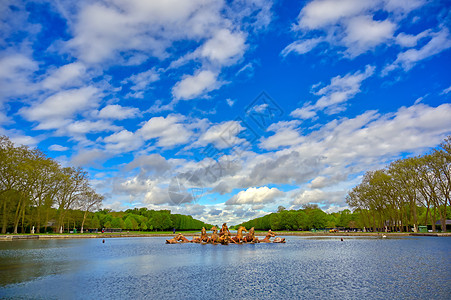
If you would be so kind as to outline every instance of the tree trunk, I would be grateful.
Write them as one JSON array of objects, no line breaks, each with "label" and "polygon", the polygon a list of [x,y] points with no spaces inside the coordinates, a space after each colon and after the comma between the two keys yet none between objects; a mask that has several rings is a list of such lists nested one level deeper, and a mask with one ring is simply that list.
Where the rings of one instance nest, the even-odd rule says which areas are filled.
[{"label": "tree trunk", "polygon": [[84,214],[83,219],[81,226],[81,231],[79,232],[83,233],[84,224],[87,216],[88,211],[86,210]]},{"label": "tree trunk", "polygon": [[2,234],[6,234],[7,226],[8,215],[7,214],[7,201],[5,197],[3,205],[3,212],[2,229]]},{"label": "tree trunk", "polygon": [[13,234],[17,234],[18,233],[17,230],[20,218],[21,203],[22,199],[19,199],[19,204],[18,202],[17,208],[15,213],[14,222],[14,227]]},{"label": "tree trunk", "polygon": [[25,233],[24,223],[25,213],[25,209],[26,211],[25,204],[22,210],[22,216],[21,233]]},{"label": "tree trunk", "polygon": [[433,232],[436,232],[436,223],[435,225],[436,221],[436,207],[434,207],[433,213],[432,228]]}]

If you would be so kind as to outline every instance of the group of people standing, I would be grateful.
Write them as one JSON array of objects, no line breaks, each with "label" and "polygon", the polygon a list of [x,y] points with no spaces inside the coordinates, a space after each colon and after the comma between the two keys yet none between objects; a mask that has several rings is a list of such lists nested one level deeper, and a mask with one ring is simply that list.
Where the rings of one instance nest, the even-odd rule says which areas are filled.
[{"label": "group of people standing", "polygon": [[[232,236],[230,232],[225,222],[221,228],[218,235],[218,230],[216,226],[211,227],[212,235],[209,237],[206,231],[205,227],[202,228],[200,237],[195,235],[192,240],[189,240],[180,233],[179,233],[173,238],[165,241],[169,244],[182,243],[201,243],[222,244],[226,245],[230,243],[240,244],[243,243],[270,243],[271,241],[270,238],[274,237],[273,243],[285,243],[285,238],[276,237],[275,236],[275,233],[269,230],[264,239],[259,240],[255,235],[254,228],[253,226],[248,232],[245,227],[241,226],[238,228],[236,236]],[[243,232],[247,232],[247,234],[243,236]]]}]

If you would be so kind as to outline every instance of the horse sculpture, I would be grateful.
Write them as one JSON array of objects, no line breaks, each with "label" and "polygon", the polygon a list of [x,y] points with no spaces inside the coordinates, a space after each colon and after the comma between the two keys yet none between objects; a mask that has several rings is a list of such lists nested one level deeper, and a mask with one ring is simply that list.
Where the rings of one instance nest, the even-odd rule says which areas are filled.
[{"label": "horse sculpture", "polygon": [[257,237],[255,237],[255,231],[253,226],[246,235],[243,240],[244,242],[249,243],[259,243],[259,241]]},{"label": "horse sculpture", "polygon": [[219,235],[217,233],[218,230],[216,226],[214,226],[211,228],[212,234],[210,239],[210,243],[214,244],[219,243]]},{"label": "horse sculpture", "polygon": [[219,238],[219,242],[224,245],[228,245],[230,242],[235,243],[235,241],[233,240],[228,232],[226,232],[221,236]]},{"label": "horse sculpture", "polygon": [[203,242],[208,243],[210,239],[207,234],[205,227],[202,227],[201,234],[201,242]]},{"label": "horse sculpture", "polygon": [[264,239],[260,240],[261,243],[268,243],[272,242],[270,240],[271,237],[275,237],[275,235],[270,229]]},{"label": "horse sculpture", "polygon": [[[199,236],[194,236],[191,242],[180,233],[179,233],[173,238],[165,241],[167,244],[184,243],[190,242],[195,243],[210,243],[215,244],[220,243],[226,245],[230,243],[240,244],[244,242],[247,243],[271,243],[270,237],[275,237],[275,233],[269,230],[264,239],[260,240],[255,236],[255,231],[253,226],[248,232],[245,227],[241,226],[238,228],[236,236],[232,237],[225,222],[220,229],[219,236],[217,232],[218,230],[216,226],[211,227],[212,234],[210,239],[208,236],[205,227],[202,227],[200,238]],[[272,243],[286,243],[285,238],[276,237]],[[243,232],[247,232],[247,234],[243,237]]]},{"label": "horse sculpture", "polygon": [[226,224],[225,222],[222,226],[222,227],[219,233],[220,236],[225,235],[223,234],[228,233],[229,237],[231,235],[227,225]]},{"label": "horse sculpture", "polygon": [[191,243],[200,243],[202,242],[201,237],[194,235],[191,241]]},{"label": "horse sculpture", "polygon": [[246,228],[242,226],[240,226],[237,231],[237,235],[234,237],[232,237],[232,240],[236,243],[241,243],[243,240],[243,235],[242,231],[247,232]]},{"label": "horse sculpture", "polygon": [[191,242],[180,233],[178,233],[174,238],[167,240],[166,241],[167,244],[174,244],[180,242],[184,243]]}]

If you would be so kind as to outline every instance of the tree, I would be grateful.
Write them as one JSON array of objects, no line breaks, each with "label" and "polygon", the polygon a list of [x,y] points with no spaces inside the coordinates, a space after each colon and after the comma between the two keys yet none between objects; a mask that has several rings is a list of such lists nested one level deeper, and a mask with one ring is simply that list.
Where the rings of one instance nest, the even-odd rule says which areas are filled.
[{"label": "tree", "polygon": [[85,190],[82,194],[79,201],[79,208],[84,211],[83,219],[80,232],[83,233],[84,227],[84,225],[88,212],[97,209],[99,209],[104,199],[104,196],[98,194],[91,188],[87,186],[86,185]]}]

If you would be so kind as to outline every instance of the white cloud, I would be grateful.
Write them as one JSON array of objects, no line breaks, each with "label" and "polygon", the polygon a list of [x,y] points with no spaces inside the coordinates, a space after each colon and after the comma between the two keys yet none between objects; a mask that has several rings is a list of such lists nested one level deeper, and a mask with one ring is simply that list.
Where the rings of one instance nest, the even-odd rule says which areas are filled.
[{"label": "white cloud", "polygon": [[406,71],[410,70],[413,67],[419,62],[430,57],[435,55],[447,49],[451,48],[451,37],[448,28],[444,28],[436,33],[431,33],[432,38],[423,46],[419,49],[409,49],[404,52],[399,53],[395,61],[391,64],[385,67],[383,71],[382,70],[382,75],[386,75],[390,72],[398,68],[402,68]]},{"label": "white cloud", "polygon": [[396,28],[396,25],[388,20],[380,21],[376,21],[372,19],[372,16],[361,16],[350,19],[346,26],[346,36],[342,39],[347,48],[347,52],[353,57],[357,56],[367,51],[372,49],[378,45],[383,43],[393,37],[393,34]]},{"label": "white cloud", "polygon": [[299,40],[294,42],[290,44],[282,50],[281,55],[286,57],[289,53],[294,52],[301,55],[309,52],[313,49],[320,43],[323,41],[323,38],[311,38],[313,39]]},{"label": "white cloud", "polygon": [[325,192],[322,192],[324,191],[317,189],[313,189],[315,190],[308,190],[304,191],[297,196],[292,203],[294,205],[301,205],[311,203],[316,203],[321,202],[325,200]]},{"label": "white cloud", "polygon": [[69,150],[69,148],[61,145],[56,144],[52,144],[54,145],[49,146],[49,150],[54,151],[65,151]]},{"label": "white cloud", "polygon": [[402,13],[407,13],[422,6],[426,3],[427,0],[411,0],[407,1],[401,0],[384,0],[384,7],[387,11],[391,12]]},{"label": "white cloud", "polygon": [[226,102],[229,107],[232,107],[234,104],[235,102],[236,101],[229,98],[225,100],[227,101]]},{"label": "white cloud", "polygon": [[220,124],[215,125],[211,126],[208,130],[201,135],[195,145],[205,146],[209,144],[214,144],[216,148],[221,149],[229,148],[243,143],[246,141],[242,138],[239,138],[238,135],[244,129],[238,121],[228,121]]},{"label": "white cloud", "polygon": [[234,62],[234,61],[242,56],[245,50],[245,39],[243,33],[237,32],[233,33],[226,29],[222,29],[215,33],[213,37],[204,44],[201,49],[201,56],[206,57],[211,61],[216,62],[222,65],[226,65]]},{"label": "white cloud", "polygon": [[0,96],[0,109],[3,100],[10,98],[8,97],[13,97],[30,94],[36,90],[35,86],[31,81],[34,72],[38,70],[38,63],[27,55],[15,52],[10,49],[11,53],[8,51],[4,51],[1,53],[0,64],[0,87],[1,91]]},{"label": "white cloud", "polygon": [[244,191],[241,191],[224,203],[227,205],[240,205],[247,204],[251,205],[256,204],[264,204],[269,203],[275,201],[275,199],[284,195],[284,193],[276,188],[268,188],[267,185],[259,188],[251,187]]},{"label": "white cloud", "polygon": [[373,75],[375,67],[371,66],[366,66],[365,72],[358,71],[353,74],[348,73],[344,76],[337,76],[331,79],[331,83],[327,86],[322,88],[314,94],[322,96],[316,103],[315,106],[318,109],[322,109],[345,102],[353,97],[360,92],[360,88],[362,81]]},{"label": "white cloud", "polygon": [[213,90],[219,88],[220,84],[217,80],[218,74],[208,70],[198,71],[195,75],[186,76],[173,87],[172,92],[173,95],[176,100],[187,100],[195,98],[203,94]]},{"label": "white cloud", "polygon": [[41,122],[35,129],[49,129],[60,128],[60,125],[67,124],[69,119],[82,112],[97,105],[99,92],[97,88],[90,86],[81,88],[61,91],[49,97],[40,103],[35,103],[30,107],[25,107],[20,110],[20,112],[27,120]]},{"label": "white cloud", "polygon": [[304,138],[300,136],[298,127],[300,123],[299,121],[290,121],[288,122],[285,121],[281,122],[275,123],[268,127],[267,131],[272,131],[276,133],[268,138],[261,139],[260,147],[267,150],[276,149],[287,146],[293,146],[302,143],[304,140]]},{"label": "white cloud", "polygon": [[58,129],[56,133],[63,134],[68,134],[73,136],[76,135],[83,135],[88,133],[101,132],[106,132],[110,131],[119,130],[120,127],[112,125],[111,123],[103,120],[95,121],[82,120],[80,121],[75,121],[69,124],[63,128]]},{"label": "white cloud", "polygon": [[[322,42],[328,43],[331,48],[337,48],[339,54],[351,59],[374,49],[379,46],[391,46],[395,31],[401,20],[407,17],[409,12],[424,5],[426,1],[368,0],[313,0],[304,6],[299,13],[297,23],[292,26],[294,30],[300,37],[283,49],[281,55],[285,56],[293,52],[301,55],[309,52]],[[400,35],[399,43],[405,42],[410,43]],[[387,13],[381,20],[380,11]],[[340,51],[344,47],[346,51]]]},{"label": "white cloud", "polygon": [[136,168],[139,168],[141,172],[153,172],[157,174],[162,174],[167,171],[170,170],[171,166],[169,162],[163,157],[159,154],[152,154],[148,155],[144,155],[135,157],[133,161],[127,164],[124,169],[128,171],[132,170]]},{"label": "white cloud", "polygon": [[[71,29],[75,37],[67,42],[65,47],[83,61],[90,63],[97,63],[114,60],[125,63],[141,63],[146,57],[151,56],[163,59],[168,57],[168,49],[177,41],[184,40],[199,41],[205,39],[212,39],[205,49],[206,55],[213,59],[227,60],[243,51],[244,38],[237,35],[231,36],[231,27],[238,27],[244,18],[254,19],[254,28],[263,28],[270,20],[270,5],[262,1],[235,3],[231,6],[227,6],[222,1],[202,0],[183,1],[178,0],[152,1],[130,0],[126,1],[113,1],[95,2],[89,1],[80,5],[80,10],[76,16],[71,16],[74,22]],[[210,51],[211,47],[220,50],[214,53]],[[224,37],[232,43],[224,44]],[[128,54],[124,60],[123,52]]]},{"label": "white cloud", "polygon": [[114,182],[113,189],[114,193],[131,195],[133,197],[138,197],[150,191],[155,185],[155,181],[148,179],[144,179],[138,176],[133,177],[124,179],[122,178]]},{"label": "white cloud", "polygon": [[298,108],[291,112],[290,115],[290,116],[301,119],[315,119],[315,118],[317,115],[315,106],[307,103],[301,108]]},{"label": "white cloud", "polygon": [[451,86],[449,86],[449,87],[443,90],[441,94],[449,94],[447,93],[451,92]]},{"label": "white cloud", "polygon": [[154,117],[147,121],[137,132],[145,140],[158,139],[156,144],[161,147],[171,147],[187,143],[191,139],[192,133],[183,123],[183,117],[176,115],[170,115],[166,117]]},{"label": "white cloud", "polygon": [[426,30],[416,35],[406,34],[402,32],[397,35],[396,38],[396,43],[401,46],[404,47],[414,47],[417,45],[418,41],[430,35],[430,30]]},{"label": "white cloud", "polygon": [[[349,73],[343,76],[337,76],[332,78],[330,84],[313,93],[316,95],[321,96],[315,104],[306,103],[302,108],[297,108],[296,110],[292,111],[290,115],[301,119],[312,119],[316,117],[318,111],[323,111],[327,114],[334,114],[344,110],[343,104],[354,97],[361,91],[360,88],[363,81],[374,74],[375,67],[367,65],[364,72],[358,71],[353,74]],[[315,84],[315,88],[319,86],[319,84]]]},{"label": "white cloud", "polygon": [[133,118],[139,115],[139,110],[138,108],[128,107],[123,107],[119,105],[108,105],[103,108],[103,109],[99,111],[98,116],[100,118],[107,119],[122,120],[126,119]]},{"label": "white cloud", "polygon": [[106,145],[105,146],[106,150],[117,153],[117,152],[121,153],[124,152],[133,151],[139,149],[144,143],[141,137],[127,130],[122,130],[104,138],[103,140]]},{"label": "white cloud", "polygon": [[13,135],[9,134],[10,139],[14,144],[19,145],[25,145],[31,147],[37,147],[35,146],[39,143],[39,139],[38,138],[22,134],[16,133],[15,134],[13,130]]},{"label": "white cloud", "polygon": [[302,9],[298,17],[299,21],[299,26],[311,29],[316,29],[339,22],[341,19],[357,15],[377,5],[379,1],[369,0],[343,0],[339,1],[331,0],[316,0],[309,3]]},{"label": "white cloud", "polygon": [[160,77],[159,73],[153,67],[152,69],[136,74],[135,74],[126,79],[121,82],[122,84],[131,83],[133,85],[129,88],[135,92],[135,94],[129,94],[128,96],[134,95],[135,98],[143,98],[143,92],[149,87],[151,83],[158,81]]},{"label": "white cloud", "polygon": [[71,158],[71,164],[77,166],[84,166],[91,165],[100,166],[102,162],[103,162],[109,158],[109,155],[103,151],[99,149],[94,149],[90,150],[82,150]]},{"label": "white cloud", "polygon": [[82,63],[76,62],[64,65],[55,70],[51,71],[49,75],[43,80],[42,85],[45,89],[57,90],[61,88],[73,87],[81,84],[83,80],[83,76],[85,75],[86,69]]},{"label": "white cloud", "polygon": [[296,206],[303,205],[311,203],[324,204],[328,207],[332,204],[339,204],[340,207],[345,205],[344,197],[345,199],[346,191],[325,191],[318,189],[314,189],[312,190],[305,190],[298,194],[291,203],[291,204]]}]

